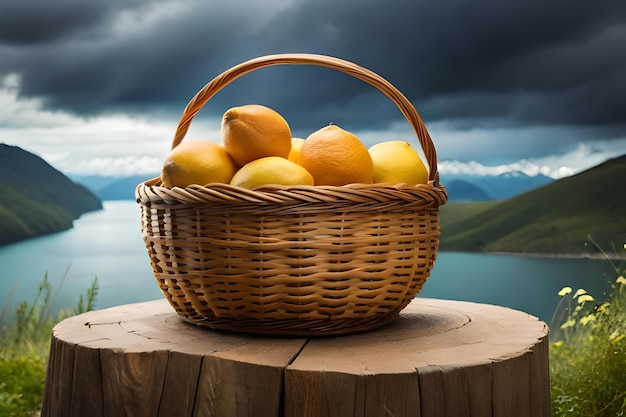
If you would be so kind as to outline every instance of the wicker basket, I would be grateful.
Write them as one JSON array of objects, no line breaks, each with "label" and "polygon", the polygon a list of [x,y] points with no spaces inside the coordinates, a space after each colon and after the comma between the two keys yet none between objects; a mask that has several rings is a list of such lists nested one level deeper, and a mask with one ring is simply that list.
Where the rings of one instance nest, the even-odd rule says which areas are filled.
[{"label": "wicker basket", "polygon": [[338,70],[362,80],[377,88],[396,104],[415,131],[429,166],[429,183],[421,185],[392,184],[278,187],[250,190],[223,184],[168,189],[160,186],[158,177],[137,186],[136,196],[141,207],[143,236],[157,282],[168,301],[184,321],[214,329],[265,334],[304,336],[334,335],[368,331],[393,321],[399,313],[420,291],[433,267],[439,242],[439,206],[447,201],[446,189],[439,184],[435,149],[420,117],[409,101],[391,84],[373,72],[341,59],[312,54],[284,54],[261,57],[240,64],[220,74],[199,91],[186,107],[173,140],[172,149],[182,141],[194,116],[210,98],[235,79],[257,69],[274,65],[316,65]]}]

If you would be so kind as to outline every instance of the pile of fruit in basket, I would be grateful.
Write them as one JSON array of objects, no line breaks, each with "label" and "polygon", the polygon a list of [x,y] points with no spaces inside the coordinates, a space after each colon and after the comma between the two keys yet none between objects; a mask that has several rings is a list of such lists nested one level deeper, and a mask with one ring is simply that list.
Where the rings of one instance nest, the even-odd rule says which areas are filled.
[{"label": "pile of fruit in basket", "polygon": [[418,152],[406,141],[395,140],[377,143],[368,149],[357,136],[332,123],[312,133],[305,139],[292,137],[290,126],[283,116],[271,108],[262,105],[250,104],[229,109],[223,115],[221,129],[221,144],[209,141],[184,141],[170,151],[162,167],[161,180],[163,187],[186,187],[193,184],[202,185],[213,183],[223,183],[250,189],[271,185],[294,186],[300,185],[317,186],[327,185],[336,186],[358,183],[426,184],[428,180],[428,172]]}]

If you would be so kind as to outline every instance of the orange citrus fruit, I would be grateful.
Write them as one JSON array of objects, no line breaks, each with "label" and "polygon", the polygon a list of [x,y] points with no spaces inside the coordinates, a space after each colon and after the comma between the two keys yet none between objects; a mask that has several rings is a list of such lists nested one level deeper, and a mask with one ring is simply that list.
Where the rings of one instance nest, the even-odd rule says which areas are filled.
[{"label": "orange citrus fruit", "polygon": [[270,156],[257,159],[246,164],[237,171],[232,178],[230,184],[244,188],[251,189],[267,185],[314,185],[314,181],[312,176],[306,169],[287,159],[275,156]]},{"label": "orange citrus fruit", "polygon": [[176,146],[167,156],[162,167],[161,176],[162,185],[169,188],[176,187],[186,187],[192,184],[205,185],[211,183],[229,183],[237,168],[234,162],[224,147],[219,144],[208,141],[185,141]]},{"label": "orange citrus fruit", "polygon": [[426,184],[428,181],[428,171],[423,162],[418,152],[407,141],[388,141],[378,143],[369,148],[369,152],[372,158],[374,169],[374,183],[389,183],[398,184],[402,183],[413,184]]},{"label": "orange citrus fruit", "polygon": [[307,137],[303,144],[296,162],[310,172],[315,180],[315,185],[327,185],[340,186],[352,183],[364,183],[369,184],[373,183],[373,163],[367,148],[363,144],[357,136],[335,125],[331,124],[313,133]]},{"label": "orange citrus fruit", "polygon": [[221,126],[222,143],[235,162],[240,167],[253,160],[268,156],[279,156],[287,159],[291,148],[291,131],[287,122],[277,111],[262,105],[250,104],[231,108],[224,113]]}]

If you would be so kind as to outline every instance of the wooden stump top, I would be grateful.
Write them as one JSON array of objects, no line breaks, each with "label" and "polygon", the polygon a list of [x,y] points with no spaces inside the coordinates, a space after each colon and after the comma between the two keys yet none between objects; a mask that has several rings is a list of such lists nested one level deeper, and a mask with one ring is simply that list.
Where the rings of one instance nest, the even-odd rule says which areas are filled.
[{"label": "wooden stump top", "polygon": [[298,416],[421,416],[549,416],[548,327],[536,318],[518,311],[496,306],[464,302],[416,298],[391,325],[363,334],[320,338],[265,337],[214,331],[183,322],[165,300],[126,305],[87,313],[66,319],[54,327],[42,416]]}]

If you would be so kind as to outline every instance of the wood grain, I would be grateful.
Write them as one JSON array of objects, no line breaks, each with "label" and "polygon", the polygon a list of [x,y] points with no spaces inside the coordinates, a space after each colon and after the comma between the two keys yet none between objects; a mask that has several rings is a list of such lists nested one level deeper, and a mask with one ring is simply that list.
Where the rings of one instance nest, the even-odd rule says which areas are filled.
[{"label": "wood grain", "polygon": [[64,320],[54,328],[42,410],[42,416],[176,416],[347,417],[351,416],[474,417],[478,416],[539,417],[550,415],[547,326],[536,318],[521,312],[501,307],[474,303],[417,298],[404,310],[396,321],[377,330],[355,335],[311,338],[258,336],[210,330],[185,323],[164,299],[90,312]]}]

